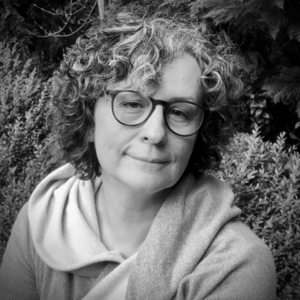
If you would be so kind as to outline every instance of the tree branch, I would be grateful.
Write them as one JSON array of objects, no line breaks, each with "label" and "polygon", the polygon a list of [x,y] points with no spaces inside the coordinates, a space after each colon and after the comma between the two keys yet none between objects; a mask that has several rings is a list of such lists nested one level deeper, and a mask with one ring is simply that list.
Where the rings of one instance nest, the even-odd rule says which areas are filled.
[{"label": "tree branch", "polygon": [[[56,12],[54,13],[39,6],[35,4],[32,5],[35,7],[36,7],[41,10],[45,12],[55,16],[59,15],[63,15],[73,6],[77,4],[80,4],[80,0],[77,1],[71,4],[66,8],[65,9],[64,11],[60,12]],[[83,4],[82,6],[81,4],[82,8],[84,8]]]},{"label": "tree branch", "polygon": [[[92,22],[91,18],[90,20],[91,15],[95,8],[99,0],[95,0],[94,4],[89,13],[87,17],[83,20],[83,24],[78,28],[74,31],[73,31],[68,34],[61,34],[69,23],[74,14],[83,9],[84,7],[81,8],[75,12],[67,16],[67,19],[62,23],[64,23],[62,27],[58,30],[56,32],[48,33],[47,32],[44,28],[37,23],[35,22],[38,27],[45,32],[46,35],[39,35],[27,29],[26,30],[28,33],[32,35],[40,38],[59,37],[67,37],[71,36],[81,30],[83,27]],[[54,14],[41,8],[39,8],[54,15],[58,15],[59,14]],[[78,1],[69,6],[69,8],[74,5],[74,4],[80,2]]]}]

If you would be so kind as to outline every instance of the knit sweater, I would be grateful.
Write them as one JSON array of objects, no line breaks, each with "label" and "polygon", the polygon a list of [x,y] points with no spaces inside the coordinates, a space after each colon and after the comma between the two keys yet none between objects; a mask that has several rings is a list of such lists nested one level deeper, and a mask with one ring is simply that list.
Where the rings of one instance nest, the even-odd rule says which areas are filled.
[{"label": "knit sweater", "polygon": [[[130,266],[126,299],[160,300],[174,299],[178,300],[203,299],[227,299],[260,300],[275,299],[276,276],[273,258],[267,246],[237,219],[240,211],[233,203],[233,194],[229,186],[210,175],[204,175],[197,179],[191,175],[186,175],[178,182],[158,213],[143,244]],[[86,181],[80,180],[75,174],[74,168],[67,164],[50,174],[38,185],[28,203],[24,205],[15,223],[4,255],[0,273],[0,299],[23,300],[46,299],[82,299],[87,295],[92,295],[89,299],[96,299],[100,283],[111,274],[110,286],[116,280],[121,266],[126,266],[127,261],[117,251],[109,251],[102,245],[95,204],[95,195],[101,184],[101,178]]]}]

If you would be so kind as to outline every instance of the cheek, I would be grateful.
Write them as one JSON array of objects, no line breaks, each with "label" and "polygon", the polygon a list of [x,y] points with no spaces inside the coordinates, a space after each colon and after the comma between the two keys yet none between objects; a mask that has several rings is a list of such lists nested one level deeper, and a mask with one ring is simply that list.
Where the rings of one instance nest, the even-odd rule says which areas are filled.
[{"label": "cheek", "polygon": [[101,165],[115,156],[116,151],[118,150],[116,142],[118,139],[116,132],[114,132],[110,126],[106,126],[103,123],[99,122],[96,129],[95,130],[95,137],[94,137],[97,156],[100,164]]},{"label": "cheek", "polygon": [[100,164],[103,168],[108,167],[110,168],[114,165],[118,164],[123,155],[124,149],[131,139],[131,135],[124,130],[123,126],[118,123],[112,118],[104,118],[96,122],[94,138],[97,157]]},{"label": "cheek", "polygon": [[95,119],[94,140],[96,153],[99,161],[100,165],[107,159],[108,159],[108,156],[112,155],[111,151],[115,148],[114,144],[116,140],[115,138],[111,138],[112,136],[116,136],[116,134],[113,129],[110,118],[109,117],[104,115],[98,107],[98,111],[95,111],[98,113],[95,115]]},{"label": "cheek", "polygon": [[190,137],[188,138],[183,139],[185,140],[181,140],[177,147],[178,150],[176,155],[178,159],[178,166],[179,164],[182,168],[187,166],[188,163],[194,148],[196,137]]}]

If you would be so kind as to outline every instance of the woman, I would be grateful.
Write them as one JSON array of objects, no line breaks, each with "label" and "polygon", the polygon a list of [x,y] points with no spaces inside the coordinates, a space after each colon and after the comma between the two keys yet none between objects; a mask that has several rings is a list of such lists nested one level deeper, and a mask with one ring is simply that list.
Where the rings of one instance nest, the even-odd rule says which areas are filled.
[{"label": "woman", "polygon": [[65,158],[69,162],[49,175],[37,186],[28,203],[24,205],[15,223],[3,260],[1,271],[1,299],[259,299],[275,299],[275,270],[272,256],[268,248],[247,227],[237,220],[240,210],[233,205],[233,193],[227,185],[204,172],[220,161],[220,152],[229,139],[229,103],[239,95],[241,83],[236,74],[234,57],[221,41],[201,34],[196,26],[163,19],[133,20],[124,18],[94,27],[69,51],[56,75],[54,102],[56,109],[56,126]]}]

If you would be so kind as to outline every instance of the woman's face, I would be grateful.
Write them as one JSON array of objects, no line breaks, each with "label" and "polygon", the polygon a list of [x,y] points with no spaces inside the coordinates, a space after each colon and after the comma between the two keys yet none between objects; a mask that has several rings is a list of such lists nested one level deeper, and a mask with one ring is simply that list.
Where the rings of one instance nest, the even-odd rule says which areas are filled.
[{"label": "woman's face", "polygon": [[[120,188],[124,187],[134,191],[145,193],[156,193],[172,186],[179,180],[186,168],[194,146],[197,134],[187,137],[178,136],[171,132],[166,126],[163,115],[163,107],[158,104],[150,117],[144,124],[134,127],[125,126],[119,123],[112,114],[110,97],[99,99],[96,105],[94,114],[95,120],[94,140],[98,159],[101,166],[103,181],[108,180]],[[162,78],[161,85],[149,96],[154,99],[159,99],[168,102],[179,98],[200,104],[201,92],[199,80],[201,75],[200,68],[196,60],[189,53],[167,65]],[[109,86],[107,90],[137,90],[138,85],[129,74],[126,80]]]}]

